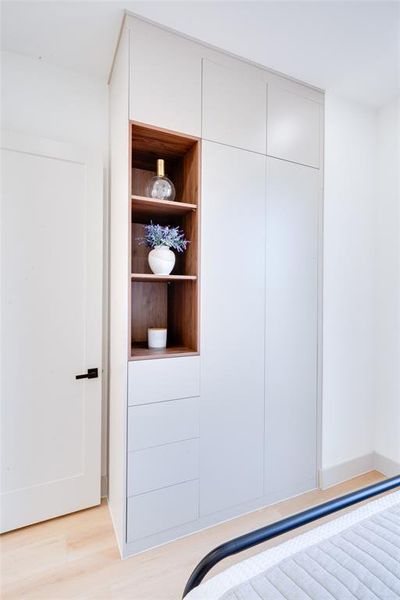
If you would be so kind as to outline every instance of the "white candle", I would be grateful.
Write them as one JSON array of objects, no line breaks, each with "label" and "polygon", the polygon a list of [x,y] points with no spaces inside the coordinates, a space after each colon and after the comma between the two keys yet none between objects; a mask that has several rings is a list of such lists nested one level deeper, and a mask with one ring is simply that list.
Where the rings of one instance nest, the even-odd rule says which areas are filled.
[{"label": "white candle", "polygon": [[148,328],[148,347],[154,349],[159,349],[166,348],[167,336],[167,329],[163,328]]}]

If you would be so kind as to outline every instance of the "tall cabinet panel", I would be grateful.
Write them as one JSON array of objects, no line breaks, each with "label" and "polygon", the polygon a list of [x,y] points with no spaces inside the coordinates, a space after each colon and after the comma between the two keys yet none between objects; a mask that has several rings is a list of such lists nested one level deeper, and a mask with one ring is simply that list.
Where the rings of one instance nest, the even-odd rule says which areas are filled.
[{"label": "tall cabinet panel", "polygon": [[201,133],[201,51],[196,44],[154,26],[135,20],[132,24],[130,104],[130,118],[136,121],[167,129],[200,137]]},{"label": "tall cabinet panel", "polygon": [[128,219],[129,185],[128,169],[129,159],[129,141],[128,130],[129,108],[128,104],[129,94],[129,59],[130,31],[125,29],[121,38],[110,82],[110,189],[109,218],[109,290],[109,429],[109,472],[108,503],[119,547],[124,548],[126,525],[126,450],[127,402],[127,376],[128,366],[127,362],[128,330],[128,301],[129,243],[127,223]]},{"label": "tall cabinet panel", "polygon": [[296,494],[316,486],[316,413],[317,391],[317,332],[318,268],[317,264],[318,242],[319,170],[272,158],[267,158],[267,286],[266,309],[267,318],[266,375],[266,468],[265,479],[266,491],[277,499]]},{"label": "tall cabinet panel", "polygon": [[265,156],[209,142],[203,142],[202,173],[202,235],[205,242],[202,247],[201,322],[200,483],[200,516],[238,505],[261,496],[263,492],[264,381],[265,268]]}]

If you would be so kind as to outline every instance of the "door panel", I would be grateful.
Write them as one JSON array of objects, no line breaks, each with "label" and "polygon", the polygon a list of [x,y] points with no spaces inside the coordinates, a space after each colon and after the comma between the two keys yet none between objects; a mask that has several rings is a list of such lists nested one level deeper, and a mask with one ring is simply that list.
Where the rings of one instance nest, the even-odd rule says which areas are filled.
[{"label": "door panel", "polygon": [[317,260],[319,181],[319,172],[315,169],[268,157],[267,162],[267,281],[266,412],[266,492],[273,494],[276,499],[296,494],[316,486],[316,413],[317,391]]},{"label": "door panel", "polygon": [[208,60],[203,60],[203,138],[214,141],[265,154],[266,150],[266,83],[251,72],[243,71],[243,67],[239,70],[228,69]]},{"label": "door panel", "polygon": [[321,105],[316,102],[270,84],[268,91],[268,121],[267,144],[267,155],[319,168],[320,164],[320,125]]},{"label": "door panel", "polygon": [[130,103],[130,118],[133,120],[200,137],[201,133],[201,56],[198,45],[152,25],[135,20],[132,25],[131,44]]},{"label": "door panel", "polygon": [[[100,163],[95,164],[73,146],[14,136],[3,136],[2,163],[2,363],[2,530],[8,530],[100,503],[100,466],[102,283],[102,196]],[[96,367],[100,370],[98,379],[76,380],[75,375]]]},{"label": "door panel", "polygon": [[200,513],[204,515],[237,505],[263,494],[264,378],[265,276],[265,156],[209,142],[203,142],[202,234],[207,243],[202,245],[202,334],[200,422]]}]

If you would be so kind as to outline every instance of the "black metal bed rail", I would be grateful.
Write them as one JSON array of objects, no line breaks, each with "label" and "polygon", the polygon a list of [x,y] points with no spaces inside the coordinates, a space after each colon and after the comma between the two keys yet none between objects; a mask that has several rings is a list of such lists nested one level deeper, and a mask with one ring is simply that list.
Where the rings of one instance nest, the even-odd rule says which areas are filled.
[{"label": "black metal bed rail", "polygon": [[228,541],[215,548],[204,557],[195,568],[188,580],[183,594],[183,598],[194,588],[200,584],[208,572],[220,561],[230,556],[283,534],[348,507],[400,486],[400,473],[399,475],[332,500],[281,520]]}]

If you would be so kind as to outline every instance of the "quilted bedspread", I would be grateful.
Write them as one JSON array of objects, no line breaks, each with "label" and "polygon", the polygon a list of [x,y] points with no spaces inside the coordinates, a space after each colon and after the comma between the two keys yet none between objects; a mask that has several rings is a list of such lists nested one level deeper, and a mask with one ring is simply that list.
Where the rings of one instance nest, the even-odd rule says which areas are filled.
[{"label": "quilted bedspread", "polygon": [[239,584],[222,595],[221,600],[387,600],[400,600],[400,502],[360,522],[333,536],[296,553],[248,580]]}]

